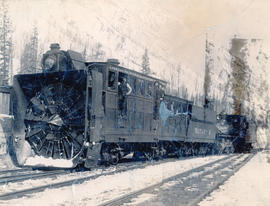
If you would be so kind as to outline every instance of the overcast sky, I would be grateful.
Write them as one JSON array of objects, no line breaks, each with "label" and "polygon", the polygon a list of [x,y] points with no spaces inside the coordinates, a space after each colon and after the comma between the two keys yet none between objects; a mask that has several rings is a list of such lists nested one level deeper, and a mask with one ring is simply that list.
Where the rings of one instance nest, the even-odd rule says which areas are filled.
[{"label": "overcast sky", "polygon": [[[12,18],[15,29],[14,37],[16,46],[20,47],[22,40],[22,34],[32,29],[33,23],[37,25],[41,39],[49,35],[51,41],[59,42],[62,39],[53,38],[54,32],[50,33],[49,24],[53,18],[57,24],[66,27],[70,26],[78,29],[80,33],[89,33],[93,32],[95,21],[100,16],[108,22],[113,24],[118,31],[136,41],[136,40],[147,47],[155,46],[161,48],[165,53],[159,54],[175,62],[179,61],[182,65],[187,65],[193,70],[199,67],[203,68],[204,60],[205,37],[207,32],[210,39],[214,39],[218,42],[228,42],[231,37],[236,36],[242,38],[257,38],[264,39],[265,51],[270,51],[269,37],[270,37],[270,0],[238,0],[236,1],[228,0],[123,0],[8,0],[10,7],[10,14]],[[151,26],[151,34],[148,35],[140,31],[149,29]],[[121,13],[122,18],[114,18]]]}]

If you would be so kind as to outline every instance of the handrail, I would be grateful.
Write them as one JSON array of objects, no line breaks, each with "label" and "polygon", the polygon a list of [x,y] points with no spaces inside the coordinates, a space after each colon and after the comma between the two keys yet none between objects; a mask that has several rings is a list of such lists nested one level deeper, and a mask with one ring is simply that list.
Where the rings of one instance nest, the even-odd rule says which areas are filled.
[{"label": "handrail", "polygon": [[0,86],[0,93],[3,93],[10,94],[12,87],[10,86]]}]

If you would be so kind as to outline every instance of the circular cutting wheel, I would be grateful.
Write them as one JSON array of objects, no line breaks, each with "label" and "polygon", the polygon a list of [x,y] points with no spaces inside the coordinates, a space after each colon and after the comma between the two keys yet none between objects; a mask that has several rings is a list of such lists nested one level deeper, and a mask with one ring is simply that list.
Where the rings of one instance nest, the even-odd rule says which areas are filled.
[{"label": "circular cutting wheel", "polygon": [[31,99],[26,111],[25,116],[26,135],[25,139],[29,142],[36,154],[46,157],[51,157],[55,159],[72,159],[83,149],[84,141],[84,99],[83,95],[71,86],[60,83],[55,83],[45,87],[32,98]]}]

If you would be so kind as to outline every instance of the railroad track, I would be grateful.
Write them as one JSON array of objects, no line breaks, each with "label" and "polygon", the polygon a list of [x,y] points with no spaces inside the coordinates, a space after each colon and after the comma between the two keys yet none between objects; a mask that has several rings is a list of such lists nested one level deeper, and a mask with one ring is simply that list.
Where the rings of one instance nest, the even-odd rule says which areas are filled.
[{"label": "railroad track", "polygon": [[0,176],[0,185],[17,182],[22,182],[22,181],[38,179],[43,178],[52,177],[57,175],[66,174],[70,173],[70,170],[56,170],[48,171],[30,170],[26,170],[22,169],[18,171],[7,172],[12,174],[8,175]]},{"label": "railroad track", "polygon": [[30,168],[20,168],[18,169],[4,170],[0,170],[0,175],[2,175],[8,173],[19,173],[28,171],[32,171],[34,169]]},{"label": "railroad track", "polygon": [[144,206],[153,205],[157,206],[172,205],[182,205],[195,206],[203,199],[227,180],[244,165],[256,154],[247,154],[245,155],[231,155],[227,157],[206,164],[193,169],[173,176],[165,179],[161,182],[122,196],[100,204],[100,206],[109,206],[128,205],[133,202],[143,194],[150,195],[150,199],[135,205],[146,205]]},{"label": "railroad track", "polygon": [[[103,175],[110,175],[122,172],[133,169],[141,169],[146,167],[150,165],[155,165],[164,163],[178,161],[174,158],[169,158],[171,159],[166,159],[152,162],[148,161],[144,162],[137,162],[134,166],[134,162],[120,164],[116,166],[108,167],[101,169],[97,169],[90,171],[82,172],[85,174],[76,175],[80,173],[73,173],[73,178],[69,178],[65,181],[60,181],[56,182],[48,180],[45,184],[35,187],[30,186],[19,190],[14,186],[16,188],[11,188],[9,192],[2,193],[2,195],[0,190],[0,200],[9,200],[22,197],[26,195],[32,195],[38,192],[44,191],[46,189],[50,189],[73,185],[82,183],[89,180],[95,179]],[[36,179],[40,180],[40,178],[47,178],[51,179],[54,178],[54,180],[61,175],[67,174],[68,172],[64,170],[55,170],[57,171],[42,172],[27,174],[21,174],[18,176],[12,175],[8,176],[0,177],[0,183],[4,184],[11,183],[21,182],[27,180],[32,180]],[[21,169],[19,172],[23,172]],[[23,171],[29,171],[28,169]],[[80,176],[79,178],[75,176]],[[17,171],[12,171],[15,172]]]}]

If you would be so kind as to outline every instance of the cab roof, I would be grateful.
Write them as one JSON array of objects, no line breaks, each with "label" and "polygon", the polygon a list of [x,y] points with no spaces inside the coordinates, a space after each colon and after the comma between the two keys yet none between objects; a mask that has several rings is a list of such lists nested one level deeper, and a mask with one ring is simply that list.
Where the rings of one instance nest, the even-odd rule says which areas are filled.
[{"label": "cab roof", "polygon": [[85,63],[88,68],[94,66],[100,65],[101,66],[109,66],[111,70],[126,73],[124,74],[130,75],[143,79],[150,81],[157,81],[161,83],[161,84],[165,86],[168,83],[165,81],[160,79],[147,75],[141,73],[134,70],[129,69],[118,65],[110,62],[87,62]]}]

